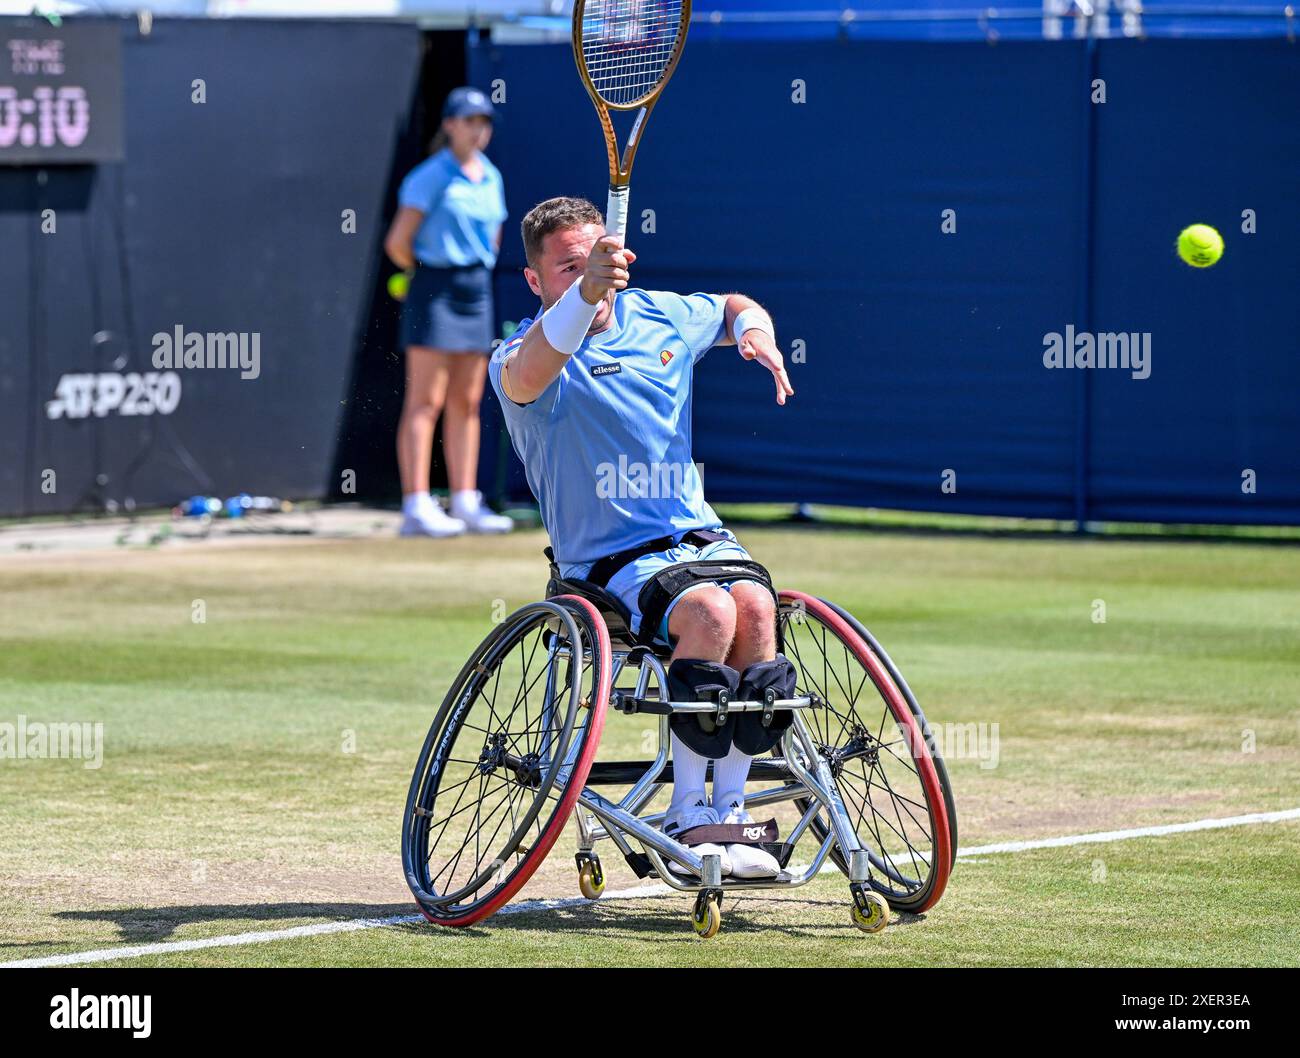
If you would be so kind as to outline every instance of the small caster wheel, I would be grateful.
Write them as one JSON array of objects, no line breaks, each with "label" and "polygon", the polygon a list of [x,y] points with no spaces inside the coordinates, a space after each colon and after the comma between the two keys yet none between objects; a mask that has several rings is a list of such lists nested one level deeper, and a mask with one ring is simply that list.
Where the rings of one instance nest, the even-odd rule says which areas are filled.
[{"label": "small caster wheel", "polygon": [[720,896],[702,890],[696,901],[692,919],[692,926],[697,935],[703,939],[709,939],[717,935],[720,929],[722,917],[721,913]]},{"label": "small caster wheel", "polygon": [[582,865],[579,872],[579,888],[582,895],[589,900],[597,900],[603,893],[605,889],[605,879],[599,860],[593,860]]},{"label": "small caster wheel", "polygon": [[890,910],[886,899],[875,891],[855,888],[853,892],[854,903],[851,909],[851,921],[859,929],[868,933],[878,933],[888,925],[890,918]]},{"label": "small caster wheel", "polygon": [[579,872],[579,888],[582,895],[589,900],[597,900],[605,890],[606,881],[599,858],[591,851],[581,851],[576,854],[575,859]]}]

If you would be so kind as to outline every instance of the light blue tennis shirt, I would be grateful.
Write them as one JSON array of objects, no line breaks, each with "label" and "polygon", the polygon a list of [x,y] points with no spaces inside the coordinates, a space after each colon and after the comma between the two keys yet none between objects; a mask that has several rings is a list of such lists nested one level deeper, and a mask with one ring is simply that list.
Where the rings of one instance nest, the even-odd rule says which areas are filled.
[{"label": "light blue tennis shirt", "polygon": [[532,404],[518,405],[505,396],[501,384],[501,364],[519,345],[534,319],[523,320],[514,335],[497,349],[489,363],[490,380],[501,404],[514,447],[525,467],[527,480],[540,505],[542,518],[561,567],[590,563],[605,556],[666,535],[719,525],[719,519],[704,499],[701,478],[691,455],[692,369],[705,352],[725,336],[725,296],[626,289],[616,294],[609,327],[586,338],[553,383]]},{"label": "light blue tennis shirt", "polygon": [[497,260],[496,243],[497,233],[507,216],[501,173],[483,153],[478,155],[484,169],[483,179],[475,183],[466,176],[451,151],[444,148],[413,169],[402,182],[398,196],[399,206],[422,210],[426,216],[413,241],[414,254],[421,263],[436,267],[461,266],[480,264],[492,268]]}]

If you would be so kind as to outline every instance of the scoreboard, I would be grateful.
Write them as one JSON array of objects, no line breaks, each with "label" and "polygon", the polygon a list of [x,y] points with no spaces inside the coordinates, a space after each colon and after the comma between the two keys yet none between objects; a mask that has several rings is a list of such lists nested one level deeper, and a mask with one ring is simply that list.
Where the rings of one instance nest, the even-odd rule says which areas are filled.
[{"label": "scoreboard", "polygon": [[116,162],[123,160],[122,79],[121,30],[116,22],[52,25],[42,20],[1,20],[0,33],[0,165]]}]

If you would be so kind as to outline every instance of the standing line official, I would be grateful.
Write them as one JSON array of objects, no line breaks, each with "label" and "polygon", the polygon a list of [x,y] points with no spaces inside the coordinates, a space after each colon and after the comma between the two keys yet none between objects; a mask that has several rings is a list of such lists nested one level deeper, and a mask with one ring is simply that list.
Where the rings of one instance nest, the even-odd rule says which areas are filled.
[{"label": "standing line official", "polygon": [[[397,436],[397,453],[403,493],[402,535],[444,537],[466,532],[507,532],[514,526],[510,519],[488,509],[476,484],[480,437],[479,407],[483,394],[494,327],[491,281],[506,213],[502,175],[483,152],[492,136],[494,109],[486,94],[469,86],[451,91],[444,105],[442,124],[429,158],[409,172],[399,189],[399,209],[385,240],[385,252],[398,267],[414,271],[401,315],[401,342],[406,357],[406,392]],[[448,468],[450,512],[445,512],[428,491],[432,444],[439,415],[443,416],[443,446]]]}]

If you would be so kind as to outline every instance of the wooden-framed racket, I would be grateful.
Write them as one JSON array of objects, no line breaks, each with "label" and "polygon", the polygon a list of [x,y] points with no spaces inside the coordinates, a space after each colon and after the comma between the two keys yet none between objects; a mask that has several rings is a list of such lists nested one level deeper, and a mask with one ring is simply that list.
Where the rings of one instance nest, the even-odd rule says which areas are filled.
[{"label": "wooden-framed racket", "polygon": [[[579,73],[599,115],[607,150],[610,186],[606,217],[606,234],[626,234],[631,169],[646,121],[676,66],[683,50],[691,14],[691,0],[575,0],[573,15],[573,47]],[[638,110],[621,157],[610,112]]]}]

